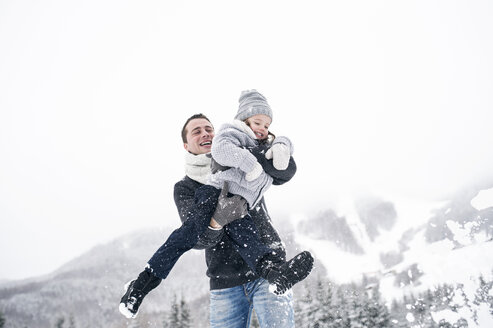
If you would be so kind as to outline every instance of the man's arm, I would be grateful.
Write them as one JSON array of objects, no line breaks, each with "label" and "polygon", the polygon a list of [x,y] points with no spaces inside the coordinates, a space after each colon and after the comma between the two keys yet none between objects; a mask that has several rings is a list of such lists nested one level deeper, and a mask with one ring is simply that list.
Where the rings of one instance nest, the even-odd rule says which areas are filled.
[{"label": "man's arm", "polygon": [[[174,189],[174,198],[178,211],[182,223],[186,221],[189,216],[196,211],[195,206],[196,206],[194,201],[195,189],[192,185],[188,186],[187,181],[183,180],[175,184]],[[211,223],[210,228],[206,229],[200,237],[198,242],[194,249],[203,249],[211,247],[217,244],[221,239],[224,233],[223,229],[211,218]]]},{"label": "man's arm", "polygon": [[260,145],[262,146],[255,147],[251,149],[252,154],[255,156],[265,172],[273,178],[273,185],[281,185],[287,182],[295,175],[297,168],[296,164],[292,156],[290,157],[289,162],[287,169],[283,170],[278,170],[274,167],[272,159],[267,159],[265,156],[265,152],[267,149],[267,147]]}]

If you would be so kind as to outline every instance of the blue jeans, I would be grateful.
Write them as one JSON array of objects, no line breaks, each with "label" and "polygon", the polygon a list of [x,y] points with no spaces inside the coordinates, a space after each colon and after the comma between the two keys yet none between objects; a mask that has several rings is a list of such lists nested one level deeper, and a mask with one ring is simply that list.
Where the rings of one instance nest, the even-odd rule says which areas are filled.
[{"label": "blue jeans", "polygon": [[268,291],[269,283],[265,280],[261,278],[239,286],[229,288],[210,291],[210,328],[249,328],[252,310],[254,309],[258,319],[261,328],[294,328],[294,313],[292,301],[292,290],[288,291],[285,295],[278,296]]}]

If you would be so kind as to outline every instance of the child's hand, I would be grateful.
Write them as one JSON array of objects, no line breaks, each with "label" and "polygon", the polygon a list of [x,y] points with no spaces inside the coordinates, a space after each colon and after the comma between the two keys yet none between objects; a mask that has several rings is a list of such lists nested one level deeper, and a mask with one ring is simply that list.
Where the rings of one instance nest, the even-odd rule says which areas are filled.
[{"label": "child's hand", "polygon": [[256,179],[260,176],[263,171],[263,169],[261,165],[257,162],[255,162],[255,164],[254,169],[247,173],[245,177],[246,180],[250,182]]},{"label": "child's hand", "polygon": [[285,170],[288,168],[290,157],[290,151],[289,147],[282,143],[275,143],[271,148],[266,151],[265,157],[268,159],[273,159],[273,166],[278,170]]}]

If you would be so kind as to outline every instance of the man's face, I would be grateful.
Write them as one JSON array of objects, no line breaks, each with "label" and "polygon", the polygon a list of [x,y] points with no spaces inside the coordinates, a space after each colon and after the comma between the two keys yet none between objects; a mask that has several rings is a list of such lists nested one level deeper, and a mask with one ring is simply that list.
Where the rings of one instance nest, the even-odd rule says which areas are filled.
[{"label": "man's face", "polygon": [[208,153],[211,151],[212,140],[214,136],[214,129],[211,123],[207,120],[202,118],[197,118],[199,119],[194,119],[189,122],[186,127],[186,135],[187,143],[184,144],[184,148],[191,153],[196,155]]}]

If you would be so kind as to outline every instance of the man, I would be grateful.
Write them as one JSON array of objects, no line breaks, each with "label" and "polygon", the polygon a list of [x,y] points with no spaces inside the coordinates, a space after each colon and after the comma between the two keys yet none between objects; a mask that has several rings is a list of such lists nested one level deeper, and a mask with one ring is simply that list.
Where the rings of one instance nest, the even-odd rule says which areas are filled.
[{"label": "man", "polygon": [[[215,328],[247,328],[254,308],[262,328],[279,327],[294,327],[294,313],[292,303],[292,295],[290,291],[280,297],[269,291],[269,283],[252,272],[235,249],[230,239],[226,235],[223,227],[212,218],[209,227],[200,238],[196,248],[205,249],[207,268],[207,274],[210,279],[210,327]],[[182,131],[182,138],[186,152],[185,163],[186,176],[174,186],[174,198],[182,223],[186,220],[188,215],[194,208],[194,195],[196,190],[206,182],[210,171],[211,158],[209,154],[214,136],[214,128],[208,118],[202,114],[196,114],[189,118],[184,125]],[[273,249],[284,259],[286,254],[278,234],[272,225],[263,198],[258,205],[249,212],[259,232],[262,242]],[[296,169],[295,165],[291,165],[285,170],[293,176]]]}]

